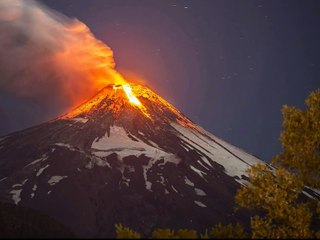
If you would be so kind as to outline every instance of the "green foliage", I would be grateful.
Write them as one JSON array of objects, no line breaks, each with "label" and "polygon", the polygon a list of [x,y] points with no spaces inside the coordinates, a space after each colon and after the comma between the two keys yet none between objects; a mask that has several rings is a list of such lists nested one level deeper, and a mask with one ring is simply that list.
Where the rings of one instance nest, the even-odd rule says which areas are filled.
[{"label": "green foliage", "polygon": [[222,224],[218,224],[212,228],[210,232],[210,236],[211,238],[224,239],[229,239],[248,238],[249,236],[250,235],[246,233],[243,226],[238,223],[234,226],[231,224],[224,226]]},{"label": "green foliage", "polygon": [[133,230],[127,227],[122,226],[122,224],[115,224],[116,232],[116,237],[120,239],[136,239],[141,238],[141,235]]},{"label": "green foliage", "polygon": [[304,111],[294,107],[284,106],[282,110],[283,118],[283,124],[284,130],[281,134],[280,138],[282,145],[282,151],[273,159],[273,163],[279,166],[282,166],[289,169],[300,176],[305,185],[316,188],[320,188],[320,89],[311,93],[306,100],[307,109]]},{"label": "green foliage", "polygon": [[251,219],[251,224],[252,238],[309,238],[313,236],[313,232],[310,230],[310,226],[312,218],[312,213],[306,203],[297,203],[298,197],[302,190],[303,183],[299,177],[290,173],[283,168],[279,168],[274,171],[272,171],[265,165],[260,164],[249,169],[249,181],[251,185],[248,187],[243,187],[237,192],[236,199],[237,203],[242,207],[252,209],[256,209],[262,212],[262,216],[256,216]]}]

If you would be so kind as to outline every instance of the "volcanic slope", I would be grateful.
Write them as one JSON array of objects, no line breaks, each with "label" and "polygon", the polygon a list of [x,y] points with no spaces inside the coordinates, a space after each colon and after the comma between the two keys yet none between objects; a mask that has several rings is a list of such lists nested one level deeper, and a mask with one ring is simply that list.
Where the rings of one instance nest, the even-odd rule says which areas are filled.
[{"label": "volcanic slope", "polygon": [[204,229],[220,222],[227,223],[238,221],[243,222],[246,218],[245,214],[234,212],[234,195],[239,186],[246,182],[245,169],[262,161],[211,134],[192,122],[169,103],[149,89],[139,85],[132,84],[130,89],[137,100],[128,98],[124,85],[110,85],[104,88],[93,98],[67,114],[56,119],[28,129],[5,136],[0,139],[0,200],[39,210],[68,227],[80,237],[106,237],[115,236],[114,223],[120,223],[129,226],[144,234],[149,234],[155,228],[189,228]]}]

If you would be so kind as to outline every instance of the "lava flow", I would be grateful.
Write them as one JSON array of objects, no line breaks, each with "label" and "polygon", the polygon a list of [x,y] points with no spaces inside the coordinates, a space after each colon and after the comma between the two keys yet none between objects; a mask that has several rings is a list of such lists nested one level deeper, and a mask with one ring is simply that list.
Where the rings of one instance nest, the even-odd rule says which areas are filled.
[{"label": "lava flow", "polygon": [[150,118],[150,116],[147,112],[147,110],[138,99],[132,91],[130,84],[124,84],[122,85],[114,85],[113,88],[115,90],[121,89],[122,88],[126,95],[131,105],[138,107],[146,117]]}]

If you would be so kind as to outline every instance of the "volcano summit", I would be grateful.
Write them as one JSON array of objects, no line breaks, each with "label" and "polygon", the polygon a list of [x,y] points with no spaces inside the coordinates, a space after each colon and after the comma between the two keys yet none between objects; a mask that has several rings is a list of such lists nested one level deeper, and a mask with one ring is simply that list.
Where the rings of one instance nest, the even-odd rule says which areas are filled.
[{"label": "volcano summit", "polygon": [[18,205],[35,209],[47,214],[73,231],[78,237],[110,237],[114,235],[114,223],[120,223],[133,228],[146,235],[156,228],[171,227],[204,229],[220,222],[225,223],[236,221],[244,221],[247,217],[242,213],[234,213],[234,194],[241,184],[246,184],[246,168],[261,161],[209,133],[191,121],[165,100],[146,87],[133,85],[110,85],[101,90],[96,96],[72,111],[56,119],[28,129],[2,137],[0,141],[0,200]]}]

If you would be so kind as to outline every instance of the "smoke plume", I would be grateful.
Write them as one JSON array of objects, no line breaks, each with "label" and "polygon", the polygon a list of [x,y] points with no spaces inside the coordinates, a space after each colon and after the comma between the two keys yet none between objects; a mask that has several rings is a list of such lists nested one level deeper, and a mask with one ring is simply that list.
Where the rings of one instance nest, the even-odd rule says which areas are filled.
[{"label": "smoke plume", "polygon": [[15,96],[46,105],[47,107],[61,105],[65,110],[78,104],[90,97],[105,85],[111,83],[119,83],[123,81],[121,75],[116,73],[112,50],[102,42],[96,39],[85,24],[76,19],[71,19],[34,1],[0,0],[0,91],[5,91]]}]

